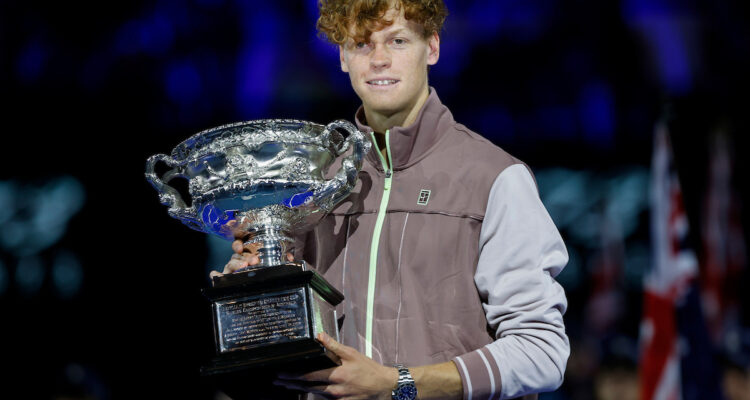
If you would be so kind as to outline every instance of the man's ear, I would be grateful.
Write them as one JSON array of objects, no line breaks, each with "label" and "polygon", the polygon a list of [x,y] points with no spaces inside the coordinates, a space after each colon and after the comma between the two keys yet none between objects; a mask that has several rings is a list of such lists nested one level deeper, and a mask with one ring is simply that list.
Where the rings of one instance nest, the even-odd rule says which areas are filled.
[{"label": "man's ear", "polygon": [[427,65],[435,65],[439,59],[440,49],[440,38],[437,32],[433,32],[427,39],[428,45],[428,50]]},{"label": "man's ear", "polygon": [[340,56],[341,70],[344,72],[348,73],[349,71],[348,66],[346,62],[343,45],[339,45],[339,52]]}]

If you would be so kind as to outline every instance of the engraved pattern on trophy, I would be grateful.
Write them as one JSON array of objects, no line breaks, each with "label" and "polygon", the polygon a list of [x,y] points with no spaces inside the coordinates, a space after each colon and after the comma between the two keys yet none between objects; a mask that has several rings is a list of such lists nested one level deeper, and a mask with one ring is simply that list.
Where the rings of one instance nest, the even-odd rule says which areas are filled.
[{"label": "engraved pattern on trophy", "polygon": [[[353,124],[343,120],[335,121],[325,126],[307,121],[271,119],[233,123],[199,132],[176,146],[169,156],[160,153],[148,159],[145,177],[159,193],[160,201],[169,207],[169,215],[180,220],[191,228],[223,237],[230,240],[237,238],[260,245],[260,267],[284,264],[287,247],[291,244],[291,232],[299,233],[310,229],[353,189],[365,155],[372,145]],[[189,206],[169,182],[176,178],[187,179],[191,201]],[[343,154],[353,145],[353,152],[344,158],[341,168],[331,180],[325,180],[324,176],[335,159]],[[154,170],[160,161],[172,169],[160,176]]]}]

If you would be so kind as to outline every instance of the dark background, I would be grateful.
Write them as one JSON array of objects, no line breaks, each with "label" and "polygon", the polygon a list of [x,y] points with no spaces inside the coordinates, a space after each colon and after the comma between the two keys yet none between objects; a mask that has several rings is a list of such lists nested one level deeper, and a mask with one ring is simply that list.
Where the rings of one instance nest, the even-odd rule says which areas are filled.
[{"label": "dark background", "polygon": [[[50,398],[71,395],[98,398],[164,397],[213,398],[214,391],[199,380],[198,367],[212,352],[208,309],[198,290],[207,284],[207,266],[220,266],[223,255],[202,235],[171,219],[142,174],[148,156],[168,152],[179,142],[200,130],[233,121],[288,117],[322,122],[351,117],[359,103],[339,65],[337,49],[315,37],[316,8],[314,0],[268,2],[196,0],[188,1],[70,3],[10,0],[0,3],[0,92],[3,98],[0,155],[0,309],[2,332],[0,350],[6,373],[0,379],[0,397]],[[440,62],[430,70],[430,83],[459,121],[528,163],[538,176],[541,194],[571,250],[571,263],[559,278],[571,301],[566,320],[574,350],[564,387],[545,398],[594,398],[597,369],[614,353],[628,365],[636,364],[642,274],[649,261],[647,183],[654,127],[659,119],[668,119],[691,227],[691,240],[698,252],[712,136],[720,130],[729,138],[733,173],[731,183],[740,205],[747,196],[747,147],[750,31],[747,1],[658,1],[446,0],[450,13],[442,37]],[[614,294],[612,319],[591,329],[591,301],[597,291],[599,260],[612,256],[606,250],[611,229],[615,229],[622,266],[606,284]],[[606,222],[611,209],[620,210],[628,228]],[[744,326],[747,307],[742,304],[737,324]],[[734,219],[747,228],[747,212]]]}]

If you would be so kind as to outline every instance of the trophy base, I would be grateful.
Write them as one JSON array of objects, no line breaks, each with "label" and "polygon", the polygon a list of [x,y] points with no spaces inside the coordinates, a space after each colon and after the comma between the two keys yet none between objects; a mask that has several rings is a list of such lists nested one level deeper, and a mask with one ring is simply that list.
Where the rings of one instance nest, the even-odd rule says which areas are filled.
[{"label": "trophy base", "polygon": [[201,373],[213,386],[222,391],[234,400],[250,399],[297,400],[301,392],[290,390],[282,386],[272,385],[278,373],[301,373],[330,368],[340,365],[337,357],[332,353],[328,352],[316,341],[311,339],[297,346],[280,346],[276,348],[268,348],[251,356],[256,358],[246,358],[248,354],[237,354],[233,357],[216,357],[207,365],[201,367]]},{"label": "trophy base", "polygon": [[288,263],[281,266],[258,268],[221,276],[214,279],[214,287],[203,290],[203,294],[211,301],[217,356],[201,368],[201,374],[215,380],[219,388],[231,387],[236,383],[256,389],[263,387],[275,394],[268,398],[279,398],[279,389],[283,392],[284,388],[272,388],[272,382],[278,372],[300,373],[329,368],[340,365],[336,355],[328,351],[315,339],[318,333],[323,332],[338,340],[338,329],[335,306],[343,300],[343,295],[315,271],[304,270],[304,265],[299,263]]}]

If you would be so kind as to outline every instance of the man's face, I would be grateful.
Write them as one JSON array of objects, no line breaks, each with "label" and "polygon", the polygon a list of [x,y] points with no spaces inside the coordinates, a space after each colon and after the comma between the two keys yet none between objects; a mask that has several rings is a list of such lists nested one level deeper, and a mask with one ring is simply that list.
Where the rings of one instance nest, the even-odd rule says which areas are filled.
[{"label": "man's face", "polygon": [[412,109],[427,88],[427,66],[436,64],[439,56],[439,37],[435,32],[425,40],[418,25],[405,19],[402,12],[390,9],[385,17],[393,20],[393,24],[379,31],[373,32],[368,43],[359,42],[349,39],[340,49],[341,69],[349,74],[353,88],[362,101],[366,111],[373,112],[388,116]]}]

